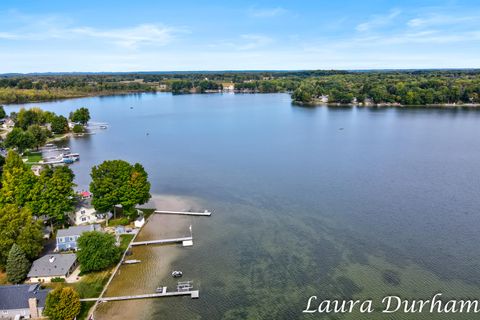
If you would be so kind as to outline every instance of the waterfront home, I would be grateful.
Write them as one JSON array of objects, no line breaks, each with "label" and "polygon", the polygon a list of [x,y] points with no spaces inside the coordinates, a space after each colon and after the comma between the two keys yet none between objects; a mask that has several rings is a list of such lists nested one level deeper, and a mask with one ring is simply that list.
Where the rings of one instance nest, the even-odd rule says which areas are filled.
[{"label": "waterfront home", "polygon": [[97,224],[92,224],[94,225],[78,226],[70,227],[66,229],[61,229],[57,231],[56,242],[56,251],[77,250],[77,241],[80,236],[85,232],[94,231],[102,231],[101,226]]},{"label": "waterfront home", "polygon": [[5,129],[12,128],[15,126],[15,122],[10,118],[7,118],[2,125]]},{"label": "waterfront home", "polygon": [[230,82],[226,83],[222,83],[223,91],[226,92],[233,92],[235,88],[234,83]]},{"label": "waterfront home", "polygon": [[72,224],[77,225],[91,224],[104,222],[108,216],[110,219],[111,213],[106,214],[104,213],[98,213],[94,208],[91,203],[90,197],[83,197],[79,200],[76,206],[74,211],[68,214],[69,219]]},{"label": "waterfront home", "polygon": [[83,199],[88,199],[92,198],[92,194],[88,191],[81,191],[80,193],[79,191],[79,196]]},{"label": "waterfront home", "polygon": [[322,103],[328,103],[329,99],[329,96],[327,95],[322,95],[319,97],[319,101]]},{"label": "waterfront home", "polygon": [[52,254],[46,255],[34,261],[30,270],[27,276],[29,282],[44,282],[49,283],[54,278],[61,278],[65,279],[74,271],[78,264],[77,261],[76,254],[69,253],[71,254]]},{"label": "waterfront home", "polygon": [[27,318],[38,318],[42,316],[42,312],[45,306],[46,298],[51,289],[41,289],[39,284],[24,284],[20,285],[16,285],[0,286],[0,319],[19,319],[20,317]]}]

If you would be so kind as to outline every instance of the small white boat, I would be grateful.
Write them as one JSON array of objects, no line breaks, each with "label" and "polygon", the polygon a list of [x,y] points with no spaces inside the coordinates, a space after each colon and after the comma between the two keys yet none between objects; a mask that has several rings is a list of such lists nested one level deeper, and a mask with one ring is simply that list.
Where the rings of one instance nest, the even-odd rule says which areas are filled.
[{"label": "small white boat", "polygon": [[106,129],[109,128],[105,125],[100,125],[100,129]]},{"label": "small white boat", "polygon": [[68,153],[70,154],[65,154],[63,155],[63,159],[70,159],[76,161],[78,161],[80,157],[81,156],[77,153]]},{"label": "small white boat", "polygon": [[157,287],[156,289],[156,293],[165,293],[166,290],[164,290],[164,287]]},{"label": "small white boat", "polygon": [[173,271],[172,273],[172,277],[176,278],[181,277],[182,277],[183,274],[182,271]]},{"label": "small white boat", "polygon": [[126,260],[122,263],[127,264],[136,264],[141,262],[141,260],[131,259],[133,260]]}]

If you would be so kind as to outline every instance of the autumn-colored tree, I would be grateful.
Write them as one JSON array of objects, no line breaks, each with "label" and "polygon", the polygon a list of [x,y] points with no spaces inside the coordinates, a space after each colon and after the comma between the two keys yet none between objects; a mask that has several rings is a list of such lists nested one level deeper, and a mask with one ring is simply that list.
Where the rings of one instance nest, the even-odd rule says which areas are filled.
[{"label": "autumn-colored tree", "polygon": [[47,297],[43,314],[49,317],[50,320],[72,320],[76,318],[80,311],[81,307],[80,297],[78,293],[73,288],[69,287],[64,287],[55,289],[49,293]]}]

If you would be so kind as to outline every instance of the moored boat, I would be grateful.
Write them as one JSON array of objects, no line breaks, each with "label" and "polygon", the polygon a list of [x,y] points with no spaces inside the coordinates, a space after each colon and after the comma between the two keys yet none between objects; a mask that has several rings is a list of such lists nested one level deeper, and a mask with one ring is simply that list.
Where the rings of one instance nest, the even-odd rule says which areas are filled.
[{"label": "moored boat", "polygon": [[174,271],[173,271],[171,275],[175,278],[182,277],[183,274],[182,271],[176,271],[178,270]]}]

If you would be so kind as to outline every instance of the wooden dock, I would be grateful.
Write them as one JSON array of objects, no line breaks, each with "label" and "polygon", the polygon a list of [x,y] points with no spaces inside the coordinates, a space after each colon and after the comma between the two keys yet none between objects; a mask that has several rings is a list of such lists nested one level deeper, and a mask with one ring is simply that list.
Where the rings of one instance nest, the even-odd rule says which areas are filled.
[{"label": "wooden dock", "polygon": [[191,291],[176,291],[160,293],[145,294],[139,295],[126,296],[110,297],[94,298],[90,298],[80,299],[81,302],[96,301],[98,302],[117,301],[131,300],[140,299],[159,298],[163,297],[186,296],[191,295],[189,296],[193,299],[199,298],[199,290],[195,290]]},{"label": "wooden dock", "polygon": [[198,212],[180,211],[169,211],[161,210],[157,210],[153,213],[162,214],[166,214],[181,215],[200,216],[211,216],[211,212],[206,210],[207,211],[202,212]]},{"label": "wooden dock", "polygon": [[185,241],[193,241],[193,237],[182,237],[180,238],[163,239],[155,240],[142,241],[132,242],[130,244],[130,246],[151,245],[156,244],[167,244],[178,243],[182,243]]}]

